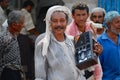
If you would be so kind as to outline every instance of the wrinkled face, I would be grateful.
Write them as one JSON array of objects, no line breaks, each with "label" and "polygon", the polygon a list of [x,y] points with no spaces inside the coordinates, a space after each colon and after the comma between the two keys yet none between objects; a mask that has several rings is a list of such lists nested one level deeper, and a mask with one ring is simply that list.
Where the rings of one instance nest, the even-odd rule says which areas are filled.
[{"label": "wrinkled face", "polygon": [[79,26],[84,26],[86,23],[88,16],[89,18],[89,12],[88,14],[86,10],[82,10],[76,9],[74,13],[75,14],[72,14],[73,19],[74,19],[76,24]]},{"label": "wrinkled face", "polygon": [[120,16],[118,17],[113,18],[112,23],[111,21],[110,28],[111,32],[116,33],[114,34],[119,34],[120,32]]},{"label": "wrinkled face", "polygon": [[15,34],[18,35],[23,27],[24,27],[24,17],[21,17],[20,22],[16,23],[15,21],[12,25],[12,27]]},{"label": "wrinkled face", "polygon": [[51,23],[50,21],[51,30],[53,33],[54,34],[63,34],[66,28],[68,20],[65,13],[61,12],[54,12],[51,16]]},{"label": "wrinkled face", "polygon": [[104,17],[103,12],[94,12],[91,17],[91,20],[96,23],[103,23],[104,19]]}]

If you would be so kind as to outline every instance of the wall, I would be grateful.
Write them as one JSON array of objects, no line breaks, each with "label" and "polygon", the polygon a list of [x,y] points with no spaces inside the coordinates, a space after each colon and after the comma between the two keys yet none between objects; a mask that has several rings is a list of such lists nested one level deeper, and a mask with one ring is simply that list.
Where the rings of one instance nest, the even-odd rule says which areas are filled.
[{"label": "wall", "polygon": [[92,9],[97,6],[98,0],[75,0],[77,1],[73,0],[62,0],[66,3],[66,7],[67,5],[71,10],[71,5],[72,7],[73,3],[78,2],[86,2],[84,3],[88,4],[90,11],[90,13]]}]

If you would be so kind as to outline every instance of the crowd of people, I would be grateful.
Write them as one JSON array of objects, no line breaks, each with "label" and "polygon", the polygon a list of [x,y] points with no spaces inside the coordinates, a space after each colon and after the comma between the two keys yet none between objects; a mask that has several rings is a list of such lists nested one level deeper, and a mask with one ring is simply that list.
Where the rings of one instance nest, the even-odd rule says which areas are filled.
[{"label": "crowd of people", "polygon": [[[110,11],[106,13],[106,12],[103,8],[97,7],[92,9],[91,13],[89,15],[89,8],[87,4],[81,2],[75,3],[73,5],[70,10],[67,6],[59,5],[55,5],[50,7],[47,11],[45,19],[44,18],[46,25],[46,30],[44,33],[40,34],[36,29],[31,14],[32,9],[34,8],[34,4],[31,0],[27,0],[24,2],[21,10],[8,10],[9,2],[8,0],[0,0],[0,80],[120,80],[120,62],[119,64],[120,56],[120,13],[116,11]],[[93,52],[97,55],[97,59],[98,63],[87,68],[81,70],[76,66],[75,51],[75,38],[88,31],[91,31],[93,36],[91,37],[96,41],[93,45]],[[69,20],[71,21],[69,24]]]}]

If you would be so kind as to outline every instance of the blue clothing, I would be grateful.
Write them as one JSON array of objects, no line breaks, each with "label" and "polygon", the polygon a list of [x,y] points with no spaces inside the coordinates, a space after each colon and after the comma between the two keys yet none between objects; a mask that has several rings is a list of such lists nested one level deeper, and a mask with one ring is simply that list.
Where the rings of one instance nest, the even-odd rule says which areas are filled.
[{"label": "blue clothing", "polygon": [[103,75],[102,80],[120,80],[120,34],[118,37],[118,45],[113,42],[108,36],[105,31],[104,33],[103,31],[103,34],[98,38],[98,42],[103,46],[103,51],[100,56],[99,55],[101,65],[103,70]]}]

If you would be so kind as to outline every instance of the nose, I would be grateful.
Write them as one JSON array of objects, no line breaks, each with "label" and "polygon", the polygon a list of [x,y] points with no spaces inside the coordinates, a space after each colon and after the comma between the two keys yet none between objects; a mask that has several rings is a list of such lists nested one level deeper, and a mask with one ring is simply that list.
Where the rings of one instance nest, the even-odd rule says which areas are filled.
[{"label": "nose", "polygon": [[96,21],[99,21],[99,19],[100,18],[96,17]]},{"label": "nose", "polygon": [[80,16],[80,20],[83,20],[84,17],[82,16]]},{"label": "nose", "polygon": [[61,22],[59,21],[55,24],[58,26],[62,25],[61,24]]}]

